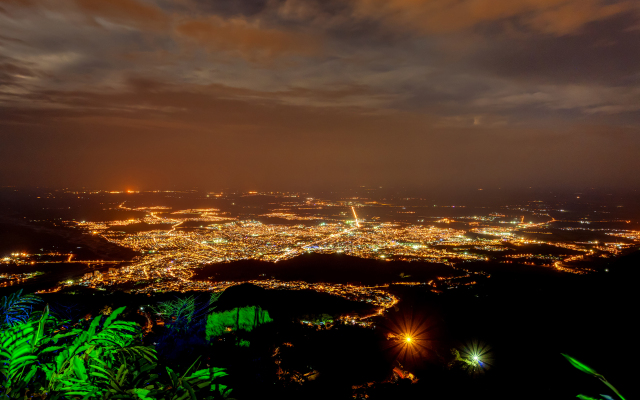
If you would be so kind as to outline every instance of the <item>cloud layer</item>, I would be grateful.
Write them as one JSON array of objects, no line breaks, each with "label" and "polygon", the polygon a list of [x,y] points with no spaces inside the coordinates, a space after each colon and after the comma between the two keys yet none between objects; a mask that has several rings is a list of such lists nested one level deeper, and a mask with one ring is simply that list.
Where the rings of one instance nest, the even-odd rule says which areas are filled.
[{"label": "cloud layer", "polygon": [[[640,177],[624,173],[638,167],[640,144],[640,11],[636,1],[562,0],[214,0],[0,0],[0,135],[4,144],[0,149],[0,184],[123,185],[232,185],[242,181],[250,185],[324,184],[336,179],[348,184],[438,184],[442,183],[516,185],[525,180],[536,184],[640,186]],[[197,169],[209,171],[207,178],[191,175]]]}]

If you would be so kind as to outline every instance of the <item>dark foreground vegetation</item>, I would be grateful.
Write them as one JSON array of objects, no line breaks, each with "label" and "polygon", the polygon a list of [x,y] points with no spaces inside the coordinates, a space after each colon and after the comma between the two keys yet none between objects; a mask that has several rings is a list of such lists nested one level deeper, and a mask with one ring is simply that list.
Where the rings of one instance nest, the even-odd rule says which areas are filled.
[{"label": "dark foreground vegetation", "polygon": [[38,297],[18,292],[1,298],[0,394],[6,399],[212,399],[216,398],[341,399],[426,399],[548,399],[575,398],[608,400],[638,397],[636,369],[631,367],[637,330],[638,301],[635,288],[640,277],[640,252],[613,261],[606,272],[585,276],[557,275],[545,271],[495,269],[488,280],[471,288],[460,288],[437,294],[420,287],[392,286],[391,290],[402,299],[397,307],[361,326],[351,321],[371,312],[370,306],[321,293],[265,290],[248,284],[231,287],[221,294],[198,293],[147,295],[75,290],[77,294],[55,293]]}]

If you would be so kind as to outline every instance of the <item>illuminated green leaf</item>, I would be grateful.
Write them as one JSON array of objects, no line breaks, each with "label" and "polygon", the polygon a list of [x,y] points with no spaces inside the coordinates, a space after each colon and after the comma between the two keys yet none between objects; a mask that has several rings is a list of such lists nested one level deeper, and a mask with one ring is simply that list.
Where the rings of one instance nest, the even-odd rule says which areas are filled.
[{"label": "illuminated green leaf", "polygon": [[140,399],[141,400],[156,400],[155,397],[150,397],[148,396],[151,391],[152,390],[142,389],[134,389],[133,391]]},{"label": "illuminated green leaf", "polygon": [[258,306],[250,306],[219,312],[214,312],[209,315],[207,319],[206,332],[206,336],[207,340],[220,336],[231,330],[236,330],[238,329],[250,332],[258,326],[273,321],[267,311]]},{"label": "illuminated green leaf", "polygon": [[197,398],[193,389],[190,384],[186,381],[183,381],[183,384],[186,389],[187,389],[190,396],[191,400],[197,400]]},{"label": "illuminated green leaf", "polygon": [[[0,329],[0,397],[8,399],[34,398],[88,400],[100,399],[147,400],[155,399],[168,400],[204,398],[201,390],[207,390],[215,378],[226,375],[223,369],[213,368],[195,371],[187,376],[197,365],[197,361],[180,378],[168,367],[170,378],[164,377],[164,382],[160,380],[160,375],[151,373],[159,367],[155,348],[142,345],[140,331],[135,322],[116,320],[123,312],[124,308],[116,309],[106,320],[101,316],[96,317],[87,325],[82,321],[72,326],[68,321],[60,321],[49,315],[48,307],[41,313],[30,313],[26,321],[12,321],[12,326],[5,326]],[[257,325],[255,321],[264,322],[264,313],[260,321],[258,313],[254,313],[254,322],[237,318],[237,312],[233,322],[241,329]],[[218,384],[219,394],[225,397],[231,390]]]},{"label": "illuminated green leaf", "polygon": [[596,371],[584,364],[574,358],[563,353],[561,353],[571,364],[572,365],[579,370],[588,374],[596,376],[599,375]]},{"label": "illuminated green leaf", "polygon": [[73,364],[74,370],[76,374],[81,380],[85,380],[85,382],[88,378],[88,375],[84,363],[81,358],[77,357],[73,357]]},{"label": "illuminated green leaf", "polygon": [[171,379],[173,385],[177,387],[179,386],[179,382],[174,372],[171,368],[167,367],[166,368],[166,369]]},{"label": "illuminated green leaf", "polygon": [[105,321],[104,326],[107,327],[115,320],[115,318],[125,310],[125,307],[121,307],[113,311]]}]

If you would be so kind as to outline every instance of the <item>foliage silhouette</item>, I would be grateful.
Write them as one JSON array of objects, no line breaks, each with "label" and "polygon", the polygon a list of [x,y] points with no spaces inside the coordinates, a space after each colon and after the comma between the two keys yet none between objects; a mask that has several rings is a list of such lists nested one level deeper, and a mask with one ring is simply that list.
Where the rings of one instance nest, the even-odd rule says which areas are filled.
[{"label": "foliage silhouette", "polygon": [[[625,399],[618,391],[614,386],[609,383],[603,375],[599,374],[594,370],[588,366],[582,363],[576,359],[566,354],[562,353],[560,354],[570,362],[572,366],[581,371],[595,377],[601,381],[606,385],[613,391],[615,392],[620,399],[625,400]],[[581,395],[577,395],[580,396],[586,397],[587,396]]]},{"label": "foliage silhouette", "polygon": [[[13,316],[9,325],[0,334],[0,398],[9,399],[23,398],[72,399],[150,399],[175,400],[219,398],[226,398],[232,390],[217,380],[227,374],[223,369],[214,367],[199,369],[197,361],[180,377],[170,367],[159,365],[155,348],[142,345],[140,328],[134,322],[118,320],[126,307],[117,308],[106,318],[101,315],[90,321],[85,321],[69,326],[68,321],[61,321],[51,315],[47,305],[42,313],[32,313],[30,306],[10,306],[25,303],[15,300],[21,298],[21,291],[4,299],[3,318],[9,309]],[[30,304],[35,304],[33,297],[28,297]]]},{"label": "foliage silhouette", "polygon": [[38,297],[30,294],[22,295],[22,290],[20,290],[8,296],[4,296],[0,305],[0,328],[5,329],[27,321],[35,310],[32,309],[43,301]]}]

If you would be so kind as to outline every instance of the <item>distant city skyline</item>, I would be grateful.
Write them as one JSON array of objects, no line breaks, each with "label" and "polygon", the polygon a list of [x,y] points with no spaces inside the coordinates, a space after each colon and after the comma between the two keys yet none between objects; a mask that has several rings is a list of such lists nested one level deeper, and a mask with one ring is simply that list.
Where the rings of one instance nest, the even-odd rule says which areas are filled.
[{"label": "distant city skyline", "polygon": [[[283,281],[303,281],[321,276],[329,282],[366,282],[378,284],[420,282],[436,290],[473,285],[488,277],[486,268],[500,264],[521,268],[534,267],[554,273],[587,274],[606,272],[610,260],[635,250],[640,242],[640,222],[637,207],[614,196],[594,196],[585,192],[545,201],[537,198],[511,203],[436,203],[424,198],[397,196],[383,199],[374,194],[355,196],[311,197],[302,193],[257,191],[234,193],[183,191],[15,191],[4,193],[0,218],[7,241],[0,246],[0,264],[29,266],[29,270],[13,271],[4,277],[8,286],[22,282],[50,283],[46,290],[62,290],[63,286],[78,285],[99,288],[125,287],[134,281],[138,292],[202,290],[224,290],[230,281],[262,280],[271,277],[277,287]],[[327,256],[343,256],[380,269],[364,276],[326,267]],[[80,269],[82,277],[71,270],[67,279],[52,282],[55,275],[40,272],[51,270],[51,263],[75,267],[79,264],[101,269],[99,273]],[[40,246],[25,238],[25,232],[41,232],[67,238],[65,243],[44,235],[35,239]],[[326,268],[298,268],[304,262],[323,264]],[[233,263],[242,263],[243,267],[234,268]]]}]

